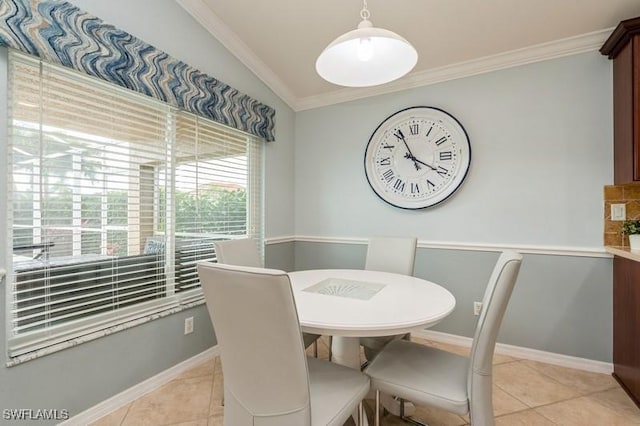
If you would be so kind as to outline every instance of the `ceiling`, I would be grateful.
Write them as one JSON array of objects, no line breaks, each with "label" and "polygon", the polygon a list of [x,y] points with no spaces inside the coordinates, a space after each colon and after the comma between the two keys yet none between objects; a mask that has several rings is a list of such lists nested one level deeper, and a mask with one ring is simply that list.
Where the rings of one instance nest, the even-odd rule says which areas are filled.
[{"label": "ceiling", "polygon": [[356,28],[360,20],[361,0],[177,0],[178,3],[286,102],[296,111],[453,79],[537,61],[598,49],[619,21],[640,16],[640,0],[367,0],[373,26],[395,31],[414,45],[419,55],[418,63],[410,74],[394,82],[371,88],[344,88],[324,81],[315,71],[315,60],[324,48],[339,35]]}]

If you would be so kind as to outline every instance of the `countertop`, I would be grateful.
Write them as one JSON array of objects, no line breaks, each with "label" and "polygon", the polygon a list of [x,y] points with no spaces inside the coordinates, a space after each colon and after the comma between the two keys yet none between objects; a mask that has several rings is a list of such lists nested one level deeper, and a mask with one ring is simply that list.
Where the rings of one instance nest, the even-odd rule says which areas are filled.
[{"label": "countertop", "polygon": [[608,253],[635,261],[640,262],[640,250],[630,250],[629,247],[605,246],[605,249]]}]

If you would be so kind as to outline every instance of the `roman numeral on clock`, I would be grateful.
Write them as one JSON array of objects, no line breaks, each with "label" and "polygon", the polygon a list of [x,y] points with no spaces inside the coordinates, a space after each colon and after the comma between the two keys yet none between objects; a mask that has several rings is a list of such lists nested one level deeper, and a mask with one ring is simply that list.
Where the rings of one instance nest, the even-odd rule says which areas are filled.
[{"label": "roman numeral on clock", "polygon": [[442,160],[452,160],[452,152],[450,151],[444,151],[439,153],[439,159]]},{"label": "roman numeral on clock", "polygon": [[392,151],[395,146],[396,145],[390,145],[386,143],[382,145],[382,149],[387,149],[391,151]]},{"label": "roman numeral on clock", "polygon": [[391,159],[390,157],[387,157],[380,159],[378,163],[382,166],[390,166],[391,164]]},{"label": "roman numeral on clock", "polygon": [[436,145],[439,146],[444,143],[447,139],[444,135],[443,137],[442,137],[436,141],[435,142]]},{"label": "roman numeral on clock", "polygon": [[388,182],[392,181],[394,177],[394,173],[393,170],[389,169],[385,171],[382,176]]},{"label": "roman numeral on clock", "polygon": [[410,187],[411,193],[420,193],[420,189],[417,183],[410,182]]},{"label": "roman numeral on clock", "polygon": [[439,175],[444,176],[446,176],[449,171],[441,166],[438,166],[437,170],[436,171]]},{"label": "roman numeral on clock", "polygon": [[419,132],[419,124],[412,124],[408,126],[410,127],[409,128],[411,135],[417,135]]},{"label": "roman numeral on clock", "polygon": [[435,184],[428,179],[426,180],[427,186],[427,190],[435,189]]},{"label": "roman numeral on clock", "polygon": [[401,192],[404,191],[405,185],[405,184],[401,179],[397,179],[394,183],[393,188]]}]

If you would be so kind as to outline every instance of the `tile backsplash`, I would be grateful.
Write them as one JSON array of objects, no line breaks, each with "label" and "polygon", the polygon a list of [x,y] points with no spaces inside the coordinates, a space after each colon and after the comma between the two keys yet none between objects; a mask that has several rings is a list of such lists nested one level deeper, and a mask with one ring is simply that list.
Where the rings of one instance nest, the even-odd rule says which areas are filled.
[{"label": "tile backsplash", "polygon": [[604,186],[604,245],[628,247],[628,238],[620,233],[620,229],[623,221],[611,221],[611,204],[625,204],[627,220],[640,219],[640,183],[632,183],[623,185],[610,185]]}]

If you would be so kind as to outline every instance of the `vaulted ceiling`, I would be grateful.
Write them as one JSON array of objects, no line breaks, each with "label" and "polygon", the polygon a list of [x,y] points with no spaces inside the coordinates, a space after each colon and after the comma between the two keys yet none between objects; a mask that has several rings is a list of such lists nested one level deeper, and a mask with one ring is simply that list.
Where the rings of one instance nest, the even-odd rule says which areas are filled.
[{"label": "vaulted ceiling", "polygon": [[640,16],[640,0],[368,0],[368,6],[374,26],[394,31],[414,45],[419,55],[418,64],[410,74],[394,82],[371,88],[344,88],[324,81],[315,71],[315,61],[320,52],[336,37],[355,28],[360,21],[361,0],[177,0],[180,5],[246,65],[276,93],[296,111],[409,88],[556,57],[598,49],[619,21]]}]

